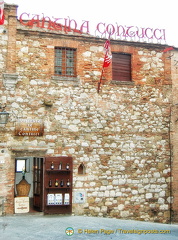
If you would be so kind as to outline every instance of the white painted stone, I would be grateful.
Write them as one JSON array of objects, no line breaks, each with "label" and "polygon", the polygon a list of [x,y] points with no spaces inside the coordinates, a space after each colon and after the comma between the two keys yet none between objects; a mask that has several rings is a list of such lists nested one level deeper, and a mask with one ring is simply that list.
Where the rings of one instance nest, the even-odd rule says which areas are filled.
[{"label": "white painted stone", "polygon": [[147,62],[148,59],[146,57],[142,57],[140,60],[143,62]]},{"label": "white painted stone", "polygon": [[153,197],[152,193],[146,193],[146,199],[149,199]]},{"label": "white painted stone", "polygon": [[119,179],[118,182],[119,185],[122,185],[126,183],[126,179]]},{"label": "white painted stone", "polygon": [[160,210],[168,210],[169,209],[169,205],[165,204],[161,204],[160,206]]},{"label": "white painted stone", "polygon": [[22,47],[21,50],[22,53],[28,53],[28,47],[26,46],[27,47]]},{"label": "white painted stone", "polygon": [[164,198],[159,198],[158,201],[159,204],[164,204],[165,201]]},{"label": "white painted stone", "polygon": [[104,196],[104,192],[98,192],[98,197],[103,197]]},{"label": "white painted stone", "polygon": [[23,98],[19,97],[15,100],[18,102],[23,102],[25,100]]},{"label": "white painted stone", "polygon": [[166,193],[165,191],[161,191],[159,194],[160,197],[165,197]]},{"label": "white painted stone", "polygon": [[75,152],[75,150],[76,149],[73,148],[69,149],[69,153],[72,154],[76,153]]},{"label": "white painted stone", "polygon": [[106,186],[101,186],[100,189],[102,191],[106,191]]},{"label": "white painted stone", "polygon": [[168,203],[173,203],[173,197],[168,197],[167,199]]},{"label": "white painted stone", "polygon": [[145,193],[145,190],[143,188],[139,188],[138,191],[140,194]]},{"label": "white painted stone", "polygon": [[122,216],[120,217],[126,218],[130,215],[129,211],[121,211],[120,215]]},{"label": "white painted stone", "polygon": [[104,196],[107,197],[111,196],[110,195],[110,192],[108,190],[104,192]]},{"label": "white painted stone", "polygon": [[80,123],[80,120],[79,119],[75,119],[71,122],[75,125],[76,125]]},{"label": "white painted stone", "polygon": [[48,149],[47,152],[47,154],[54,154],[54,149]]},{"label": "white painted stone", "polygon": [[112,181],[113,186],[114,185],[118,185],[119,183],[118,179],[116,179]]},{"label": "white painted stone", "polygon": [[97,76],[101,75],[101,72],[97,71],[93,71],[93,74]]},{"label": "white painted stone", "polygon": [[40,46],[40,42],[38,41],[33,41],[33,46],[35,47],[39,47]]},{"label": "white painted stone", "polygon": [[88,147],[90,145],[86,142],[82,142],[81,145],[83,147]]},{"label": "white painted stone", "polygon": [[116,143],[112,143],[111,146],[111,148],[116,148],[117,146],[117,144]]},{"label": "white painted stone", "polygon": [[123,195],[122,192],[116,192],[116,197],[121,197]]},{"label": "white painted stone", "polygon": [[95,197],[99,196],[98,195],[98,192],[94,191],[93,193],[92,191],[92,196]]},{"label": "white painted stone", "polygon": [[81,188],[79,187],[83,187],[83,182],[79,181],[78,181],[75,183],[76,187]]},{"label": "white painted stone", "polygon": [[138,191],[136,190],[132,190],[132,194],[134,195],[138,194]]},{"label": "white painted stone", "polygon": [[125,167],[124,166],[120,166],[120,170],[123,171],[125,170]]},{"label": "white painted stone", "polygon": [[98,207],[96,207],[95,206],[94,211],[99,213],[100,212],[100,208]]},{"label": "white painted stone", "polygon": [[33,80],[31,80],[30,83],[32,85],[37,85],[37,81]]},{"label": "white painted stone", "polygon": [[14,102],[13,104],[12,102],[12,107],[15,108],[19,108],[19,104],[18,104]]},{"label": "white painted stone", "polygon": [[102,214],[103,213],[107,212],[107,206],[102,206],[101,209]]},{"label": "white painted stone", "polygon": [[53,140],[55,140],[57,137],[58,136],[52,135],[46,135],[46,139]]},{"label": "white painted stone", "polygon": [[155,178],[160,178],[160,173],[159,172],[155,172],[154,175]]},{"label": "white painted stone", "polygon": [[125,206],[123,204],[119,204],[118,206],[118,210],[122,211],[123,210]]},{"label": "white painted stone", "polygon": [[91,56],[91,52],[89,51],[87,51],[82,54],[84,57],[90,57]]},{"label": "white painted stone", "polygon": [[110,197],[115,197],[116,196],[116,192],[113,190],[111,190],[110,193]]},{"label": "white painted stone", "polygon": [[91,46],[90,49],[90,51],[95,52],[97,52],[100,48],[96,46]]},{"label": "white painted stone", "polygon": [[90,182],[90,186],[92,186],[92,187],[96,185],[96,182]]},{"label": "white painted stone", "polygon": [[73,131],[74,132],[78,132],[79,129],[78,126],[74,125],[69,125],[69,130]]},{"label": "white painted stone", "polygon": [[97,203],[101,201],[101,198],[97,198],[96,197],[95,202],[97,202]]},{"label": "white painted stone", "polygon": [[112,204],[112,202],[106,201],[105,204],[107,206],[111,206]]},{"label": "white painted stone", "polygon": [[42,52],[43,53],[38,54],[41,56],[39,57],[45,58],[46,56],[46,54]]}]

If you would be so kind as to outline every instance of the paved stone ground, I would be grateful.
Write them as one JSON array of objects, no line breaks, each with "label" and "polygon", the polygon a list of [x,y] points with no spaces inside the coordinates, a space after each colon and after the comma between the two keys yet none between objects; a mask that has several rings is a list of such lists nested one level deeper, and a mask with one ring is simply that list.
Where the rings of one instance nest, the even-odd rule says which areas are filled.
[{"label": "paved stone ground", "polygon": [[[0,217],[0,240],[41,240],[39,239],[47,240],[69,240],[67,239],[76,240],[100,239],[103,240],[115,239],[130,240],[151,240],[149,239],[158,240],[174,240],[178,239],[178,224],[161,224],[157,223],[143,222],[128,220],[124,220],[108,218],[104,218],[79,216],[70,216],[48,215],[32,215],[16,215]],[[72,227],[71,231],[65,230],[69,227]],[[129,234],[125,232],[127,230],[131,230]],[[166,229],[170,231],[169,233],[166,233]],[[73,235],[69,236],[66,234],[73,234]],[[74,233],[72,231],[73,228]]]}]

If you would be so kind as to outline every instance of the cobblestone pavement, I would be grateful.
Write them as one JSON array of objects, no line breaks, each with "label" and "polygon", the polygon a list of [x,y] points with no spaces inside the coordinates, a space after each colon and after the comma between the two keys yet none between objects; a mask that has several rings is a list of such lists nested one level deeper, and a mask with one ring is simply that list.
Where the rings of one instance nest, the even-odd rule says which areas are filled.
[{"label": "cobblestone pavement", "polygon": [[178,224],[161,224],[157,223],[143,222],[128,220],[124,220],[108,218],[91,217],[83,216],[71,216],[49,215],[16,215],[0,217],[0,240],[38,240],[42,239],[45,240],[79,240],[96,239],[107,240],[111,239],[134,240],[151,240],[149,239],[158,240],[174,240],[178,239]]}]

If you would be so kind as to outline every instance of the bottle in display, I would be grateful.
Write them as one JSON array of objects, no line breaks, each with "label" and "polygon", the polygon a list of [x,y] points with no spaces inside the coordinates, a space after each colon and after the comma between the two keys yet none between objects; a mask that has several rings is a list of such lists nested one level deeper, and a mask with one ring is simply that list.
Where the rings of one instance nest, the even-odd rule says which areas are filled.
[{"label": "bottle in display", "polygon": [[54,170],[54,163],[52,161],[51,166],[51,170]]},{"label": "bottle in display", "polygon": [[70,183],[68,178],[66,185],[68,186],[66,187],[70,187]]},{"label": "bottle in display", "polygon": [[55,187],[58,187],[59,183],[58,184],[58,179],[56,179],[55,182]]},{"label": "bottle in display", "polygon": [[61,180],[60,185],[62,188],[64,186],[64,182],[65,181]]},{"label": "bottle in display", "polygon": [[59,166],[59,170],[62,170],[62,162],[60,162]]},{"label": "bottle in display", "polygon": [[66,170],[69,170],[69,163],[67,163],[66,166]]},{"label": "bottle in display", "polygon": [[49,187],[52,187],[52,180],[49,180]]}]

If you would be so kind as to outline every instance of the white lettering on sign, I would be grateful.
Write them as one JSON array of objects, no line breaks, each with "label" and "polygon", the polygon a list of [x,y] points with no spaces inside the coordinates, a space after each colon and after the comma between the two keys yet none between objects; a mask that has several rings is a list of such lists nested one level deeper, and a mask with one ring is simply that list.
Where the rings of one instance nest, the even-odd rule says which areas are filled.
[{"label": "white lettering on sign", "polygon": [[15,135],[18,136],[42,136],[44,132],[44,125],[42,120],[40,119],[18,119],[18,120],[15,127]]}]

